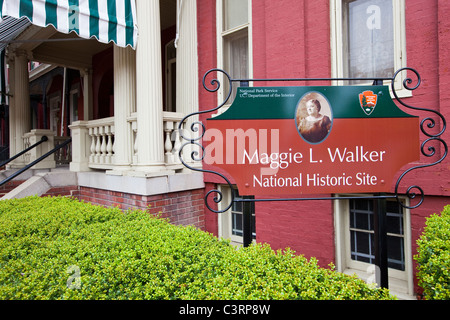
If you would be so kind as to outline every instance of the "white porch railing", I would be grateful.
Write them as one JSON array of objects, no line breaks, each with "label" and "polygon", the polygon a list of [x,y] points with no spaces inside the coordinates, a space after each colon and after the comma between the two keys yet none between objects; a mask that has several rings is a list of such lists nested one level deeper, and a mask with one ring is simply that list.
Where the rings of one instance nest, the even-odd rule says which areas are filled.
[{"label": "white porch railing", "polygon": [[[25,149],[41,140],[42,136],[47,136],[48,140],[40,145],[28,151],[21,156],[19,160],[15,162],[16,167],[26,165],[34,161],[57,146],[69,139],[69,136],[55,136],[53,131],[45,129],[34,129],[22,136],[23,142],[23,148]],[[55,152],[53,157],[50,156],[44,159],[39,163],[33,167],[42,169],[53,168],[57,165],[68,164],[71,162],[71,144],[69,144]]]},{"label": "white porch railing", "polygon": [[[40,141],[43,136],[47,136],[48,140],[42,143],[25,153],[11,164],[11,167],[22,167],[33,162],[54,148],[54,132],[50,130],[42,129],[34,129],[27,133],[22,136],[23,142],[23,148],[25,149],[31,146]],[[55,159],[51,157],[47,157],[32,167],[35,169],[42,169],[55,168],[56,164]]]},{"label": "white porch railing", "polygon": [[[32,144],[31,142],[32,138],[32,134],[30,133],[27,133],[22,136],[23,141],[23,145],[24,149],[25,149],[29,148]],[[30,163],[31,155],[31,150],[23,154],[22,157],[23,162],[26,164]]]},{"label": "white porch railing", "polygon": [[[181,143],[180,134],[178,128],[180,123],[184,116],[184,114],[175,112],[163,112],[164,145],[164,150],[161,151],[164,152],[165,166],[175,166],[181,163],[178,156],[178,153],[181,147]],[[126,120],[131,124],[132,132],[132,142],[133,148],[132,153],[133,163],[137,165],[137,160],[139,149],[138,141],[137,138],[138,134],[137,121],[137,116],[135,112]]]},{"label": "white porch railing", "polygon": [[[70,163],[72,159],[72,151],[71,144],[69,144],[64,147],[56,151],[54,155],[54,159],[57,165],[66,165]],[[54,139],[54,147],[56,147],[61,144],[65,142],[66,140],[70,138],[71,137],[65,136],[55,136]]]},{"label": "white porch railing", "polygon": [[[181,162],[179,158],[179,151],[181,147],[180,133],[178,128],[181,120],[183,119],[184,115],[180,113],[170,112],[163,112],[163,117],[164,121],[163,126],[165,135],[164,136],[165,141],[164,145],[165,155],[165,161],[166,165],[175,164],[180,164]],[[182,130],[185,128],[182,126]]]},{"label": "white porch railing", "polygon": [[112,168],[114,161],[114,117],[110,117],[101,119],[89,121],[87,125],[88,130],[90,139],[90,146],[89,165],[91,168],[108,169]]},{"label": "white porch railing", "polygon": [[[73,148],[73,161],[70,165],[77,171],[82,171],[87,168],[96,169],[113,170],[115,166],[115,136],[114,117],[88,121],[78,121],[73,123],[70,127],[72,132]],[[178,128],[180,122],[184,116],[182,113],[170,112],[163,112],[164,150],[160,150],[164,155],[164,161],[167,169],[180,169],[183,167],[179,159],[178,155],[181,145],[180,135]],[[129,124],[131,140],[131,144],[129,152],[131,153],[131,165],[138,165],[138,159],[139,147],[137,139],[139,132],[137,125],[137,116],[134,112],[127,120]],[[83,154],[85,154],[87,164],[83,166]]]}]

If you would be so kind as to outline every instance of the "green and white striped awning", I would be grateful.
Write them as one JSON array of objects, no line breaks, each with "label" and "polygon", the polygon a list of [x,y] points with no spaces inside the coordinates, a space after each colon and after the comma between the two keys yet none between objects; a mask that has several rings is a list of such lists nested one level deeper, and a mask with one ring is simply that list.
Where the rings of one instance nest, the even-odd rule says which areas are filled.
[{"label": "green and white striped awning", "polygon": [[9,16],[16,18],[28,17],[32,24],[43,27],[50,25],[54,26],[56,30],[63,33],[76,32],[80,37],[88,39],[94,37],[99,41],[105,43],[112,41],[117,45],[123,47],[130,46],[135,48],[137,39],[136,8],[134,0],[0,0],[0,17]]}]

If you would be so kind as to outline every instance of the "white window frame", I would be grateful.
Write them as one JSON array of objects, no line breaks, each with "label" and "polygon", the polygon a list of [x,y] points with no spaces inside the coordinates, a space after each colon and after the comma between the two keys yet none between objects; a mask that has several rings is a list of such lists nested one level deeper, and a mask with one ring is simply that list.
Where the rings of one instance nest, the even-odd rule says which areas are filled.
[{"label": "white window frame", "polygon": [[[232,231],[232,208],[222,213],[218,213],[218,234],[219,238],[229,239],[232,245],[243,246],[243,236],[234,235]],[[219,185],[218,189],[223,195],[222,201],[218,203],[218,209],[222,210],[231,203],[231,188],[227,185]],[[251,240],[255,242],[255,239]]]},{"label": "white window frame", "polygon": [[76,107],[77,109],[77,119],[74,119],[74,113],[75,109],[74,108],[73,101],[74,95],[80,96],[80,86],[78,82],[77,84],[72,87],[69,93],[69,109],[70,115],[69,120],[71,125],[74,121],[78,121],[79,120],[78,109],[78,103]]},{"label": "white window frame", "polygon": [[[349,200],[334,200],[334,216],[336,259],[336,271],[348,274],[355,274],[365,281],[369,281],[369,278],[373,276],[373,264],[357,261],[351,259],[350,236],[350,223],[349,215],[350,211]],[[411,242],[411,232],[410,209],[403,209],[404,240],[405,266],[405,271],[388,268],[389,284],[389,288],[392,294],[396,295],[400,298],[407,299],[414,299],[413,268],[413,264]],[[400,200],[407,205],[409,205],[409,199],[400,196]],[[353,194],[337,195],[335,196],[361,196]]]},{"label": "white window frame", "polygon": [[60,93],[55,93],[48,97],[49,115],[49,129],[52,130],[57,136],[58,130],[58,120],[60,120],[61,112],[61,98]]},{"label": "white window frame", "polygon": [[[344,70],[344,39],[342,31],[343,27],[342,15],[343,13],[342,0],[330,0],[330,11],[331,65],[331,73],[333,78],[340,78],[345,77]],[[405,11],[405,0],[393,0],[393,7],[394,31],[394,71],[407,67],[406,46]],[[396,92],[399,97],[407,97],[412,96],[411,90],[408,90],[403,87],[403,81],[406,77],[406,72],[403,72],[398,75],[394,84]],[[334,81],[332,85],[342,85],[342,81]],[[391,92],[390,81],[385,81],[384,84],[389,86]]]},{"label": "white window frame", "polygon": [[[229,36],[234,33],[241,32],[247,29],[248,37],[248,74],[249,78],[253,78],[253,68],[252,31],[252,0],[248,0],[248,22],[228,30],[224,31],[224,17],[223,4],[224,0],[216,0],[216,23],[217,45],[217,68],[221,69],[227,72],[229,70],[224,70],[225,64],[226,54],[224,51],[225,37]],[[218,79],[222,85],[218,92],[218,104],[221,104],[226,98],[225,86],[224,81],[228,81],[223,74],[219,73],[218,75]],[[226,105],[218,111],[220,113],[224,112],[230,105]],[[248,84],[252,87],[252,82]]]}]

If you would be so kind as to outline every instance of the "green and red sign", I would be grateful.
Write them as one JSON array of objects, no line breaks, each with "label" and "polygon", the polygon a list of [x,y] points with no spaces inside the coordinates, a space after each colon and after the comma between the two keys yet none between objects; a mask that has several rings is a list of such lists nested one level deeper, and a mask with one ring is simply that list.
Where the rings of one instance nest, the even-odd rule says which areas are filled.
[{"label": "green and red sign", "polygon": [[271,195],[337,193],[359,193],[390,192],[395,174],[406,164],[419,160],[419,119],[400,110],[391,99],[388,86],[317,86],[310,87],[239,87],[233,104],[225,112],[207,120],[204,142],[204,163],[221,169],[233,177],[241,195]]}]

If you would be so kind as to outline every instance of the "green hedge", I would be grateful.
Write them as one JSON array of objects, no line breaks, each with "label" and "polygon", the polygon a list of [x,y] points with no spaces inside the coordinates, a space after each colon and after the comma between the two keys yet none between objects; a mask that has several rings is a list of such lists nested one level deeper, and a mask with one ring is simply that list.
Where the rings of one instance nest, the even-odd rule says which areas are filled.
[{"label": "green hedge", "polygon": [[362,281],[329,269],[320,268],[315,259],[308,260],[289,250],[274,251],[267,245],[260,244],[238,249],[227,242],[192,227],[175,226],[162,219],[153,217],[143,211],[128,211],[124,213],[116,208],[108,209],[63,197],[47,198],[32,197],[24,199],[0,201],[0,299],[392,299],[386,290],[374,289]]},{"label": "green hedge", "polygon": [[418,241],[418,253],[414,258],[419,263],[417,276],[419,280],[419,284],[424,290],[424,299],[450,299],[450,276],[449,272],[450,268],[450,204],[444,208],[440,215],[436,214],[431,215],[426,221],[426,226],[422,235]]}]

